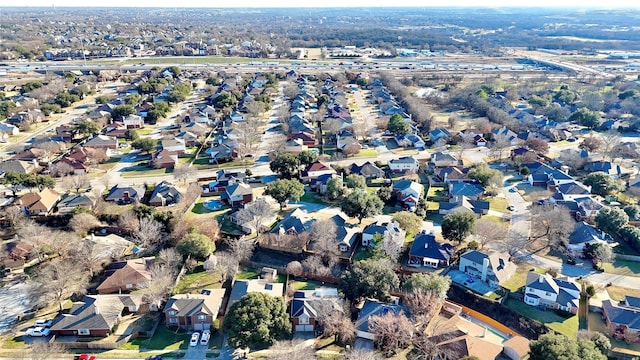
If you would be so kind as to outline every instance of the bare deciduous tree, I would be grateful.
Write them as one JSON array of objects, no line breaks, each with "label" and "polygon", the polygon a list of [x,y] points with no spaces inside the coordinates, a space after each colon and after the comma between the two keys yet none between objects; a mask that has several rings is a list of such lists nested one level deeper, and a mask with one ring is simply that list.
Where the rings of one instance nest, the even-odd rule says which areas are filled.
[{"label": "bare deciduous tree", "polygon": [[323,332],[322,336],[325,337],[336,336],[336,341],[340,343],[345,344],[352,342],[355,338],[356,334],[356,330],[348,315],[349,313],[348,305],[341,299],[326,299],[325,301],[319,302],[317,308],[316,319],[322,326]]},{"label": "bare deciduous tree", "polygon": [[246,155],[255,153],[256,147],[260,140],[261,131],[260,129],[262,122],[256,118],[248,118],[243,121],[236,122],[232,125],[234,132],[237,136],[237,141],[238,145],[236,149],[239,158],[244,160]]},{"label": "bare deciduous tree", "polygon": [[179,253],[175,248],[167,248],[161,250],[158,254],[157,259],[157,263],[164,266],[174,269],[180,268],[182,261],[182,257]]},{"label": "bare deciduous tree", "polygon": [[332,119],[329,119],[324,123],[323,128],[326,132],[331,134],[335,134],[339,133],[342,127],[342,120],[334,118],[330,118]]},{"label": "bare deciduous tree", "polygon": [[[56,162],[49,167],[50,175],[54,177],[60,177],[68,175],[72,173],[73,173],[74,169],[72,166],[64,162]],[[71,188],[70,186],[69,189]]]},{"label": "bare deciduous tree", "polygon": [[286,269],[287,274],[291,276],[298,276],[302,274],[303,270],[302,264],[298,261],[292,261],[287,264]]},{"label": "bare deciduous tree", "polygon": [[510,141],[505,135],[499,134],[494,136],[494,140],[489,147],[491,156],[497,159],[502,159],[503,155],[507,148],[511,146]]},{"label": "bare deciduous tree", "polygon": [[60,259],[54,259],[39,269],[33,281],[38,285],[34,297],[49,303],[53,301],[59,304],[59,311],[63,310],[63,303],[66,297],[74,293],[81,293],[86,291],[86,286],[88,282],[87,274],[84,269],[76,266],[72,260]]},{"label": "bare deciduous tree", "polygon": [[241,238],[234,239],[230,238],[225,241],[229,249],[230,254],[235,257],[238,262],[244,260],[250,259],[253,254],[256,244],[255,239],[251,239],[246,237],[239,237]]},{"label": "bare deciduous tree", "polygon": [[162,230],[163,228],[162,224],[155,220],[144,217],[139,221],[140,226],[134,237],[139,244],[146,247],[156,246],[162,244],[165,237]]},{"label": "bare deciduous tree", "polygon": [[549,246],[558,246],[569,237],[567,236],[574,230],[575,221],[566,207],[548,204],[533,207],[531,212],[532,216],[531,225],[531,237],[536,240],[539,239],[546,239],[546,244],[542,248]]},{"label": "bare deciduous tree", "polygon": [[621,140],[620,136],[618,132],[614,130],[610,130],[605,132],[600,135],[601,145],[600,150],[604,158],[611,160],[615,157],[615,148],[619,145]]},{"label": "bare deciduous tree", "polygon": [[530,242],[530,238],[526,234],[514,232],[512,231],[499,243],[497,248],[501,251],[505,252],[511,256],[515,256],[521,251],[527,248]]},{"label": "bare deciduous tree", "polygon": [[398,350],[404,348],[410,344],[414,331],[414,327],[410,320],[402,313],[395,314],[392,310],[385,314],[378,316],[371,316],[368,321],[369,325],[369,330],[375,337],[375,342],[387,357],[395,355]]},{"label": "bare deciduous tree", "polygon": [[260,236],[267,221],[275,216],[275,211],[271,205],[263,199],[259,199],[247,205],[236,213],[236,218],[243,223],[249,224],[256,232],[257,236]]},{"label": "bare deciduous tree", "polygon": [[303,269],[307,272],[315,274],[321,276],[327,276],[331,275],[331,268],[323,263],[322,257],[313,255],[315,256],[310,256],[305,259],[302,263]]},{"label": "bare deciduous tree", "polygon": [[174,178],[178,181],[182,181],[184,184],[190,178],[196,177],[197,173],[197,169],[188,165],[182,165],[184,166],[179,166],[175,167],[173,173],[172,173]]},{"label": "bare deciduous tree", "polygon": [[66,348],[57,342],[41,341],[32,341],[30,345],[30,349],[29,354],[26,358],[32,360],[47,360],[67,353]]},{"label": "bare deciduous tree", "polygon": [[496,222],[484,219],[479,219],[481,220],[476,221],[473,234],[475,235],[475,240],[479,243],[481,248],[483,248],[491,242],[499,243],[505,238],[507,234],[508,228]]},{"label": "bare deciduous tree", "polygon": [[164,300],[171,287],[174,285],[177,274],[175,267],[160,265],[155,265],[151,270],[150,280],[146,282],[142,285],[143,291],[142,291],[144,299],[148,304],[158,306],[162,300]]},{"label": "bare deciduous tree", "polygon": [[372,350],[364,349],[359,349],[353,348],[345,353],[344,360],[383,360],[382,356]]},{"label": "bare deciduous tree", "polygon": [[237,272],[239,268],[239,263],[237,258],[232,254],[226,251],[217,251],[216,254],[218,265],[217,263],[217,268],[221,275],[221,281],[229,280],[233,278]]},{"label": "bare deciduous tree", "polygon": [[139,230],[140,224],[138,217],[130,210],[126,210],[119,214],[118,219],[118,226],[125,231],[129,233],[133,233]]},{"label": "bare deciduous tree", "polygon": [[325,265],[330,265],[336,262],[337,258],[340,254],[336,238],[337,234],[337,227],[334,221],[330,219],[323,220],[318,220],[313,223],[309,236],[311,240],[309,246],[318,257],[319,255]]},{"label": "bare deciduous tree", "polygon": [[73,216],[69,222],[69,226],[80,236],[82,237],[87,235],[88,231],[92,229],[101,225],[100,221],[92,214],[88,213],[78,213]]}]

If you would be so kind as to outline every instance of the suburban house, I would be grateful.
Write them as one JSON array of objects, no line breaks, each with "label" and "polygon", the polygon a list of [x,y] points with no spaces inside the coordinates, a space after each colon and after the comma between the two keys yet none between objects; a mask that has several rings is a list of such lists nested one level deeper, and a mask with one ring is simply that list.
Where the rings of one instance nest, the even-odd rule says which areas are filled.
[{"label": "suburban house", "polygon": [[360,175],[367,179],[371,179],[384,178],[385,174],[384,171],[374,164],[368,161],[362,165],[358,165],[354,163],[349,167],[350,173]]},{"label": "suburban house", "polygon": [[417,160],[411,156],[407,156],[396,159],[393,159],[388,162],[389,168],[392,172],[407,172],[405,171],[417,172],[419,168],[419,164]]},{"label": "suburban house", "polygon": [[435,143],[442,139],[446,141],[448,141],[452,136],[450,132],[445,128],[437,128],[430,131],[429,134],[430,142]]},{"label": "suburban house", "polygon": [[597,200],[590,196],[585,197],[581,197],[574,200],[576,202],[578,209],[576,216],[577,220],[584,219],[591,219],[595,218],[601,209],[605,206]]},{"label": "suburban house", "polygon": [[204,289],[201,294],[177,294],[168,299],[163,311],[165,315],[165,319],[167,326],[171,327],[175,326],[186,331],[196,331],[209,330],[213,323],[217,318],[220,312],[225,293],[225,289]]},{"label": "suburban house", "polygon": [[237,182],[237,183],[226,186],[224,191],[221,195],[221,199],[226,202],[233,207],[237,207],[249,203],[253,201],[253,190],[250,185],[241,182]]},{"label": "suburban house", "polygon": [[[235,224],[239,225],[246,234],[250,234],[256,231],[255,226],[252,222],[248,222],[244,219],[240,219],[238,216],[238,211],[235,211],[229,215],[229,219]],[[264,220],[261,231],[270,231],[271,225],[276,222],[278,218],[277,213],[273,213],[272,216]],[[258,197],[255,202],[266,202],[265,198]],[[247,206],[247,204],[243,204],[240,208]],[[271,204],[267,203],[268,204],[271,206]]]},{"label": "suburban house", "polygon": [[443,167],[435,171],[435,176],[441,181],[445,183],[456,182],[469,182],[473,179],[469,179],[467,175],[464,171],[457,167]]},{"label": "suburban house", "polygon": [[56,206],[59,214],[67,214],[72,213],[78,208],[82,208],[90,210],[92,209],[96,201],[95,197],[92,193],[88,193],[83,193],[76,194],[70,193],[63,194],[60,200]]},{"label": "suburban house", "polygon": [[461,203],[465,197],[471,200],[479,200],[484,193],[484,189],[479,184],[464,182],[451,182],[448,184],[448,188],[450,200],[448,201],[455,203]]},{"label": "suburban house", "polygon": [[163,139],[161,142],[161,146],[163,150],[166,150],[177,154],[181,154],[185,153],[186,149],[185,141],[181,139],[176,138],[172,138],[170,139]]},{"label": "suburban house", "polygon": [[545,187],[553,191],[559,185],[566,183],[570,183],[574,181],[572,177],[560,170],[551,167],[545,164],[535,162],[533,163],[524,164],[523,167],[526,167],[531,171],[527,178],[529,185]]},{"label": "suburban house", "polygon": [[490,208],[490,203],[487,201],[477,200],[473,200],[465,196],[462,196],[462,201],[458,202],[441,202],[437,204],[439,204],[438,213],[444,215],[457,212],[466,212],[475,214],[479,217],[483,215],[488,215]]},{"label": "suburban house", "polygon": [[170,183],[166,181],[162,181],[155,186],[153,192],[150,197],[148,202],[150,206],[167,206],[173,204],[177,204],[182,199],[182,195],[175,186]]},{"label": "suburban house", "polygon": [[330,312],[343,311],[339,301],[340,297],[336,288],[329,288],[321,287],[314,290],[301,290],[294,292],[290,307],[290,316],[294,332],[315,332],[318,325],[317,318],[319,313],[323,311],[327,314],[329,308]]},{"label": "suburban house", "polygon": [[588,163],[584,166],[585,170],[590,173],[595,172],[602,172],[610,176],[614,179],[618,179],[623,173],[620,166],[612,163],[608,161],[596,161]]},{"label": "suburban house", "polygon": [[454,167],[461,166],[462,162],[453,155],[448,153],[438,152],[431,154],[430,165],[437,168],[448,167]]},{"label": "suburban house", "polygon": [[400,239],[403,243],[406,233],[407,232],[400,228],[398,223],[394,221],[395,222],[383,222],[373,223],[369,225],[363,230],[362,235],[362,246],[372,246],[376,245],[372,242],[374,236],[377,234],[381,234],[387,239]]},{"label": "suburban house", "polygon": [[339,251],[343,253],[347,253],[351,251],[355,246],[359,235],[361,231],[359,227],[355,225],[348,224],[347,221],[350,218],[345,214],[341,212],[333,216],[329,219],[335,223],[336,227],[336,240]]},{"label": "suburban house", "polygon": [[109,191],[104,200],[110,202],[115,202],[120,205],[126,204],[130,204],[138,201],[144,194],[144,189],[140,188],[128,187],[121,187],[115,184]]},{"label": "suburban house", "polygon": [[35,172],[39,167],[37,161],[8,160],[0,162],[0,173],[12,172],[24,174],[31,174]]},{"label": "suburban house", "polygon": [[92,149],[101,150],[105,151],[107,155],[111,155],[111,151],[118,149],[118,141],[116,137],[112,137],[104,135],[96,135],[90,139],[83,145],[85,148]]},{"label": "suburban house", "polygon": [[130,114],[123,119],[123,123],[126,128],[129,129],[134,129],[143,128],[144,126],[144,118],[140,116],[132,114]]},{"label": "suburban house", "polygon": [[459,307],[446,301],[439,314],[431,321],[438,326],[433,326],[430,335],[429,340],[436,345],[440,349],[447,352],[448,357],[459,359],[469,356],[482,360],[493,360],[498,359],[503,350],[501,343],[503,339],[487,330],[487,328],[471,321],[463,317],[461,309],[457,312],[450,313],[448,309],[459,308]]},{"label": "suburban house", "polygon": [[285,142],[284,151],[285,152],[289,153],[298,154],[301,152],[309,150],[308,146],[304,144],[303,140],[299,139],[290,139]]},{"label": "suburban house", "polygon": [[20,133],[19,127],[18,127],[14,125],[2,122],[0,122],[0,133],[11,135],[16,135]]},{"label": "suburban house", "polygon": [[20,197],[18,201],[23,212],[28,215],[48,215],[53,211],[55,206],[60,198],[60,194],[53,190],[46,188],[39,192],[30,192]]},{"label": "suburban house", "polygon": [[492,136],[495,141],[498,138],[502,138],[506,140],[511,146],[517,145],[521,142],[516,133],[504,126],[503,127],[496,129],[492,130]]},{"label": "suburban house", "polygon": [[569,252],[574,253],[581,254],[587,244],[605,243],[612,240],[610,236],[583,221],[576,223],[573,232],[569,235],[567,249]]},{"label": "suburban house", "polygon": [[336,174],[335,170],[329,166],[319,161],[313,163],[306,166],[304,170],[301,174],[301,178],[304,180],[309,181],[322,175],[331,174]]},{"label": "suburban house", "polygon": [[178,153],[176,152],[165,149],[161,149],[154,152],[149,162],[149,166],[151,166],[155,168],[160,169],[174,168],[178,163]]},{"label": "suburban house", "polygon": [[175,138],[185,143],[186,148],[187,147],[192,147],[197,146],[198,142],[198,136],[195,134],[189,131],[182,131],[177,134]]},{"label": "suburban house", "polygon": [[450,244],[440,244],[436,242],[435,235],[431,233],[427,235],[424,231],[415,236],[409,254],[408,265],[414,267],[424,267],[438,268],[448,266],[454,249]]},{"label": "suburban house", "polygon": [[106,232],[101,231],[97,231],[87,236],[82,239],[83,242],[89,242],[94,253],[100,254],[96,258],[96,262],[111,262],[115,258],[121,258],[128,255],[132,255],[137,248],[134,243],[116,234],[106,234]]},{"label": "suburban house", "polygon": [[496,287],[506,281],[515,273],[517,266],[509,260],[510,256],[506,253],[496,252],[486,253],[476,250],[471,250],[460,256],[459,270],[484,282],[491,286]]},{"label": "suburban house", "polygon": [[309,186],[312,190],[316,191],[321,194],[323,194],[326,192],[328,183],[330,179],[337,178],[343,179],[341,178],[343,177],[337,174],[323,174],[325,175],[321,175],[314,179],[311,179]]},{"label": "suburban house", "polygon": [[[109,336],[124,314],[134,314],[144,310],[149,306],[143,300],[143,294],[116,294],[112,295],[85,295],[82,300],[74,303],[67,313],[60,314],[55,318],[51,327],[51,334],[58,336]],[[156,308],[152,306],[148,308]]]},{"label": "suburban house", "polygon": [[59,160],[58,163],[63,163],[69,166],[73,169],[72,172],[74,175],[78,175],[85,174],[88,172],[89,168],[90,167],[83,162],[79,160],[77,160],[71,157],[67,156]]},{"label": "suburban house", "polygon": [[217,144],[211,146],[211,148],[207,150],[209,153],[209,163],[224,163],[230,161],[238,156],[235,150],[231,147],[225,144]]},{"label": "suburban house", "polygon": [[524,299],[525,303],[532,306],[542,306],[565,311],[576,314],[579,306],[580,286],[574,281],[567,278],[554,278],[549,274],[539,274],[531,270],[527,275]]},{"label": "suburban house", "polygon": [[603,318],[611,335],[616,338],[631,339],[632,343],[640,339],[640,298],[626,295],[624,300],[617,303],[609,299],[602,301]]},{"label": "suburban house", "polygon": [[424,186],[421,184],[407,179],[403,179],[394,182],[392,186],[392,190],[396,197],[399,202],[410,211],[414,211],[423,195],[424,190]]},{"label": "suburban house", "polygon": [[550,199],[550,202],[553,203],[558,200],[561,201],[569,201],[574,200],[578,198],[585,197],[589,197],[591,193],[591,187],[575,181],[574,181],[561,184],[556,187],[556,191]]},{"label": "suburban house", "polygon": [[233,304],[239,300],[245,295],[251,293],[261,293],[270,295],[276,297],[282,297],[284,292],[284,283],[275,283],[269,282],[264,279],[252,279],[250,280],[236,280],[233,285],[229,298],[225,313],[227,313]]},{"label": "suburban house", "polygon": [[391,303],[393,304],[386,303],[373,299],[366,299],[360,311],[357,319],[355,323],[356,329],[356,337],[372,341],[375,340],[375,335],[371,333],[368,321],[373,316],[381,316],[391,312],[395,314],[400,314],[402,313],[408,316],[407,310],[402,305]]},{"label": "suburban house", "polygon": [[99,294],[108,294],[124,292],[130,292],[142,288],[146,282],[150,280],[152,276],[152,271],[155,261],[155,257],[147,257],[111,263],[105,272],[104,279],[96,289]]},{"label": "suburban house", "polygon": [[511,360],[523,360],[529,358],[530,348],[530,342],[527,338],[520,336],[514,336],[502,343],[503,347],[503,354]]}]

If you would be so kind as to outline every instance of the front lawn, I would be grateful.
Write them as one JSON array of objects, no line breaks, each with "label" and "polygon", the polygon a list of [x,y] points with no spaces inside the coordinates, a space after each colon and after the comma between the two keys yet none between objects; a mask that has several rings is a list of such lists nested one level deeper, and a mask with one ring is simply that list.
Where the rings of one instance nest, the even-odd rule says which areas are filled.
[{"label": "front lawn", "polygon": [[606,287],[606,290],[612,300],[616,301],[620,301],[624,299],[626,295],[640,297],[640,289],[636,289],[628,288],[612,285]]},{"label": "front lawn", "polygon": [[376,157],[380,154],[375,150],[373,149],[363,149],[359,151],[360,152],[353,157]]},{"label": "front lawn", "polygon": [[495,196],[489,199],[490,206],[490,210],[505,213],[508,211],[506,206],[509,206],[509,202],[507,198]]},{"label": "front lawn", "polygon": [[636,262],[619,259],[616,259],[613,264],[609,263],[603,263],[604,272],[618,275],[633,276],[640,276],[640,263]]},{"label": "front lawn", "polygon": [[180,279],[174,291],[179,294],[188,293],[200,293],[204,289],[221,288],[222,284],[220,275],[216,273],[212,273],[205,270],[202,265],[195,267],[194,271],[186,274]]},{"label": "front lawn", "polygon": [[121,175],[123,177],[129,177],[152,176],[156,176],[173,173],[173,168],[163,168],[157,169],[142,165],[136,165],[129,167],[123,169]]},{"label": "front lawn", "polygon": [[176,331],[167,328],[164,323],[158,324],[158,326],[154,334],[151,338],[145,338],[139,337],[123,345],[120,349],[129,350],[168,350],[187,349],[189,341],[190,335],[189,333],[181,332],[176,333]]},{"label": "front lawn", "polygon": [[300,201],[303,202],[318,204],[323,205],[330,205],[325,201],[320,197],[320,196],[315,193],[308,191],[306,191],[304,195],[301,197]]},{"label": "front lawn", "polygon": [[506,303],[505,306],[529,318],[539,321],[553,330],[563,334],[572,339],[576,339],[579,324],[578,317],[575,315],[568,318],[565,318],[559,315],[553,310],[540,310],[536,307],[528,305],[521,301],[513,299],[509,299]]}]

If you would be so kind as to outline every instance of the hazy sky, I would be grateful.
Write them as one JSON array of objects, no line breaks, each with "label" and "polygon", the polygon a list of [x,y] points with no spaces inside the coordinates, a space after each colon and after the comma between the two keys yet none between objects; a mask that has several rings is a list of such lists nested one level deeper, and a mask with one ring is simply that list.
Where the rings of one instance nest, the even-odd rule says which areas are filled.
[{"label": "hazy sky", "polygon": [[[482,1],[474,0],[384,0],[294,0],[184,0],[177,1],[173,0],[27,0],[22,2],[12,2],[11,6],[104,6],[127,7],[133,6],[142,7],[244,7],[355,7],[388,6],[479,6],[496,7],[505,6],[570,7],[595,7],[602,8],[625,7],[640,7],[636,1],[630,0],[538,0],[518,2],[511,0],[486,0]],[[7,0],[2,0],[0,3],[10,2]]]}]

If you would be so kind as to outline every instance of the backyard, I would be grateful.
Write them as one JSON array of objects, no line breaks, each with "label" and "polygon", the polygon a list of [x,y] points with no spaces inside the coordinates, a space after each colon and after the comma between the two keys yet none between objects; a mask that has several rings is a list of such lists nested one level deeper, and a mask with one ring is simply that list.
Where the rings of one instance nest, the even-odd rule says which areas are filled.
[{"label": "backyard", "polygon": [[565,318],[559,315],[553,310],[540,310],[536,307],[530,306],[521,301],[514,299],[510,299],[504,304],[509,308],[531,319],[539,321],[548,327],[558,332],[563,334],[572,339],[575,339],[578,331],[578,316],[572,316],[568,318]]},{"label": "backyard", "polygon": [[179,294],[188,293],[200,293],[204,289],[221,288],[222,284],[220,281],[221,277],[219,274],[206,271],[202,265],[199,265],[191,272],[184,275],[177,284],[174,292]]},{"label": "backyard", "polygon": [[502,286],[508,289],[512,292],[518,292],[521,287],[525,286],[526,280],[527,275],[530,269],[534,268],[536,273],[544,273],[545,271],[544,269],[536,267],[526,263],[520,263],[516,271]]}]

